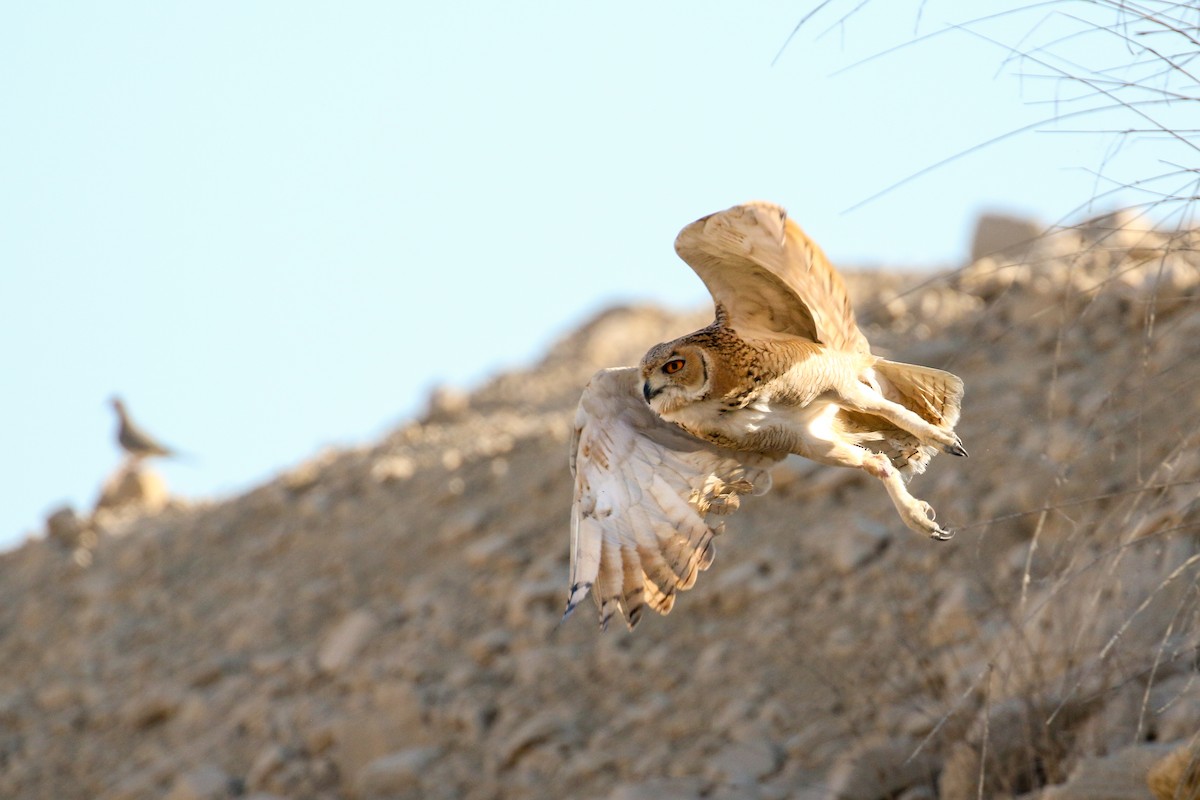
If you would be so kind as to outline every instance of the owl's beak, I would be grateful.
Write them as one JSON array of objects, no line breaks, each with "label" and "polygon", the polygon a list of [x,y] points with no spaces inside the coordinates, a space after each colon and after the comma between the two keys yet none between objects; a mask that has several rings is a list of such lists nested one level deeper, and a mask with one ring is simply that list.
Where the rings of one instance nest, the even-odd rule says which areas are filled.
[{"label": "owl's beak", "polygon": [[642,388],[643,390],[643,395],[648,405],[651,401],[652,395],[651,389],[649,381],[645,381]]}]

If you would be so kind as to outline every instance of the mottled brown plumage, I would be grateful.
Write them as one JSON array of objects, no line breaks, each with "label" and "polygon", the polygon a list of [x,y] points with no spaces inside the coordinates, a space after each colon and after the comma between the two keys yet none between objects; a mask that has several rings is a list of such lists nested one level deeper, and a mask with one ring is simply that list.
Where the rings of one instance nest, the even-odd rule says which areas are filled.
[{"label": "mottled brown plumage", "polygon": [[602,625],[620,608],[631,628],[645,603],[664,615],[672,608],[675,592],[690,587],[712,559],[710,515],[735,510],[741,494],[766,491],[768,465],[792,453],[826,464],[861,469],[882,481],[905,525],[934,539],[949,539],[953,532],[936,524],[932,507],[908,493],[905,480],[923,471],[937,450],[966,456],[955,430],[963,388],[960,378],[943,371],[874,357],[856,321],[842,280],[823,253],[779,207],[768,203],[748,203],[701,219],[682,229],[675,250],[704,281],[715,301],[715,321],[706,328],[649,349],[638,368],[600,372],[583,390],[570,462],[576,481],[572,528],[572,565],[568,615],[590,590],[600,607]]}]

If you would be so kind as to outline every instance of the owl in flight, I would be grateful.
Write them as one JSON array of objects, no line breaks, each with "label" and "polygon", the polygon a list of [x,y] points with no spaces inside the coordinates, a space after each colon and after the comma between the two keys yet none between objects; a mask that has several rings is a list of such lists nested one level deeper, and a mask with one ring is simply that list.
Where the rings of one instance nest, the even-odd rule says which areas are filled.
[{"label": "owl in flight", "polygon": [[791,453],[825,464],[860,469],[881,480],[904,523],[916,532],[944,541],[954,532],[935,523],[933,507],[909,494],[905,480],[923,471],[936,451],[967,456],[955,431],[964,385],[956,375],[930,368],[889,361],[874,355],[856,323],[844,282],[822,252],[778,205],[756,201],[705,217],[685,227],[674,242],[677,253],[699,276],[713,296],[716,320],[706,328],[649,349],[639,366],[601,370],[586,385],[577,410],[569,461],[575,482],[571,527],[569,595],[564,618],[591,592],[599,608],[601,628],[620,610],[632,630],[646,605],[665,616],[672,608],[676,592],[689,588],[714,559],[712,539],[724,527],[711,518],[737,510],[742,494],[764,494],[770,487],[770,467]]}]

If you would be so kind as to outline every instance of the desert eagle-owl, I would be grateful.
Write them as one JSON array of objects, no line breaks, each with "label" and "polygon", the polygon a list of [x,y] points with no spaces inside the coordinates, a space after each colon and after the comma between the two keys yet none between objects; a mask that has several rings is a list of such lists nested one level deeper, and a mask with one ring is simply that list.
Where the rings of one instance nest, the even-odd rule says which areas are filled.
[{"label": "desert eagle-owl", "polygon": [[770,486],[769,468],[792,452],[824,464],[861,469],[881,480],[906,526],[935,539],[949,539],[953,532],[936,524],[932,507],[908,493],[906,479],[923,471],[936,450],[967,456],[955,431],[963,389],[962,380],[948,372],[875,357],[856,323],[842,279],[823,254],[779,206],[756,201],[707,216],[683,228],[674,249],[702,279],[715,301],[715,321],[706,328],[649,349],[639,367],[601,370],[587,383],[578,406],[569,461],[575,482],[571,529],[568,615],[591,591],[604,627],[619,608],[631,630],[647,605],[663,615],[671,610],[676,592],[690,587],[713,560],[714,517],[737,509],[742,494],[763,494]]}]

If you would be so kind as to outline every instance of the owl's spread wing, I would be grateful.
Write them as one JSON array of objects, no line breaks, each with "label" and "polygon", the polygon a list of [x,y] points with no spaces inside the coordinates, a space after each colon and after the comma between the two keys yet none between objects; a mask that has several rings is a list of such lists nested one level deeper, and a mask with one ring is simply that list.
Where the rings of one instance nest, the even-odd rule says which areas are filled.
[{"label": "owl's spread wing", "polygon": [[779,206],[764,202],[751,202],[702,218],[683,228],[675,242],[676,251],[702,279],[729,326],[746,336],[797,335],[838,350],[867,352],[868,343],[856,324],[844,282],[820,249]]},{"label": "owl's spread wing", "polygon": [[591,592],[598,606],[603,628],[619,608],[632,630],[646,604],[663,615],[671,610],[676,592],[692,587],[699,571],[707,569],[714,557],[712,537],[721,531],[709,518],[737,510],[741,494],[764,494],[770,487],[769,467],[779,459],[774,455],[727,450],[700,440],[658,417],[642,397],[639,372],[635,367],[599,371],[584,389],[578,409],[570,455],[575,487],[571,526],[570,587],[564,619]]}]

